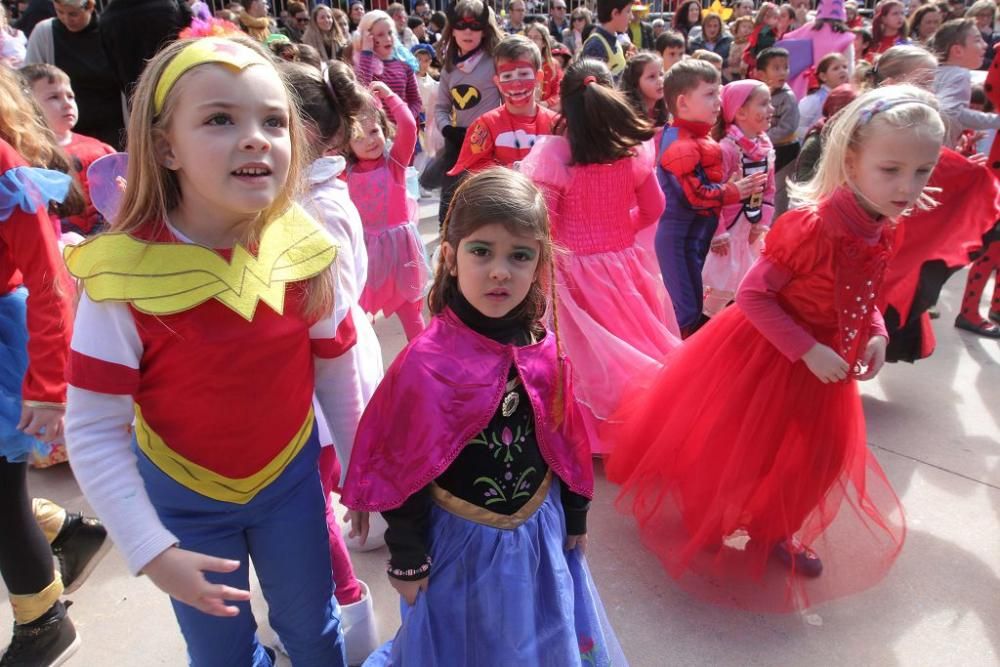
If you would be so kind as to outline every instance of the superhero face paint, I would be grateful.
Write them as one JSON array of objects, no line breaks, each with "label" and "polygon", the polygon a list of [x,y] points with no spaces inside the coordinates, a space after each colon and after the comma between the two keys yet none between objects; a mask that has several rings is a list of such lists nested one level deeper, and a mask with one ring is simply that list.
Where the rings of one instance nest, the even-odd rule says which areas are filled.
[{"label": "superhero face paint", "polygon": [[535,92],[537,89],[539,72],[531,62],[523,61],[505,61],[498,64],[495,82],[502,95],[505,102],[508,106],[521,108],[531,105],[534,101]]}]

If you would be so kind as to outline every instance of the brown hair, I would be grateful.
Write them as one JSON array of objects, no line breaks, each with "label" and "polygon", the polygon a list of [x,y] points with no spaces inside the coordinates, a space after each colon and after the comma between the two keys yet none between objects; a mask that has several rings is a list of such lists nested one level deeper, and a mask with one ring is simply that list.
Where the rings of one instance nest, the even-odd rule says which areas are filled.
[{"label": "brown hair", "polygon": [[330,65],[323,74],[315,68],[297,63],[285,63],[279,66],[289,84],[297,93],[303,118],[315,134],[315,141],[310,141],[309,150],[311,160],[315,160],[330,147],[344,153],[344,145],[353,131],[356,117],[366,105],[367,98],[357,85],[352,68],[340,61],[331,61]]},{"label": "brown hair", "polygon": [[[541,35],[543,44],[540,50],[541,63],[547,64],[551,67],[554,64],[552,50],[552,38],[546,24],[542,22],[535,22],[526,26],[524,30],[524,35],[530,40],[529,34],[532,30],[536,31]],[[495,59],[500,56],[495,53]]]},{"label": "brown hair", "polygon": [[[161,49],[146,66],[136,88],[128,128],[128,152],[130,156],[125,190],[117,217],[110,224],[114,231],[130,232],[163,224],[168,212],[177,207],[183,197],[177,175],[162,165],[158,155],[157,145],[166,137],[181,94],[186,73],[181,75],[168,93],[161,112],[157,114],[154,103],[156,88],[166,69],[178,54],[195,40],[178,40]],[[291,144],[291,157],[287,179],[272,204],[257,214],[247,228],[241,243],[246,246],[256,243],[265,225],[288,210],[294,203],[303,167],[304,149],[304,129],[295,95],[288,91],[289,118],[289,133]],[[328,313],[333,303],[333,272],[328,269],[305,282],[306,315],[318,319]],[[269,66],[288,88],[284,79],[263,46],[245,36],[235,35],[226,38],[259,55],[263,66]]]},{"label": "brown hair", "polygon": [[[641,117],[646,117],[647,112],[645,100],[639,87],[640,81],[647,66],[654,63],[661,69],[663,62],[659,54],[643,51],[635,55],[627,64],[620,82],[620,89],[627,97]],[[664,101],[661,97],[654,105],[654,111],[655,117],[649,119],[654,125],[659,126],[665,125],[669,119]]]},{"label": "brown hair", "polygon": [[962,46],[969,35],[978,30],[974,18],[960,18],[945,22],[934,35],[929,47],[942,65],[947,63],[951,48],[955,46]]},{"label": "brown hair", "polygon": [[348,126],[344,137],[343,154],[349,162],[354,163],[357,159],[350,146],[350,141],[354,136],[362,131],[362,124],[369,119],[374,120],[381,128],[387,144],[391,141],[395,132],[395,126],[390,120],[381,104],[365,89],[358,87],[354,90],[360,105],[353,117],[353,122]]},{"label": "brown hair", "polygon": [[449,18],[438,45],[443,71],[454,71],[456,60],[459,56],[457,44],[453,38],[453,25],[451,17],[460,18],[470,17],[477,18],[488,17],[483,32],[480,48],[487,57],[492,57],[494,50],[503,38],[503,34],[497,25],[494,14],[482,0],[459,0],[455,6],[453,12],[449,12]]},{"label": "brown hair", "polygon": [[26,66],[17,71],[25,80],[29,86],[33,86],[35,83],[44,79],[49,83],[55,83],[59,82],[64,83],[71,84],[69,76],[62,70],[54,65],[43,63],[39,63]]},{"label": "brown hair", "polygon": [[637,113],[623,93],[615,89],[613,79],[605,62],[594,59],[583,58],[568,67],[561,85],[561,107],[564,121],[560,124],[565,131],[570,146],[573,163],[578,164],[608,163],[632,155],[634,147],[654,136],[653,125]]},{"label": "brown hair", "polygon": [[[538,48],[531,39],[523,35],[509,35],[501,40],[493,52],[494,61],[505,60],[511,62],[524,59],[532,63],[536,71],[542,68],[542,57]],[[534,28],[539,24],[533,24]],[[548,59],[551,60],[551,54]]]},{"label": "brown hair", "polygon": [[778,14],[779,12],[779,7],[775,4],[771,2],[763,2],[758,9],[755,15],[753,24],[755,28],[763,26],[767,15],[772,11]]},{"label": "brown hair", "polygon": [[[8,67],[0,67],[0,137],[11,145],[14,149],[30,166],[55,170],[73,176],[75,172],[70,160],[57,143],[53,133],[46,123],[41,109],[36,102],[31,92],[24,87],[25,80]],[[79,184],[75,178],[62,204],[52,204],[51,210],[61,217],[79,214],[85,210],[85,201]]]},{"label": "brown hair", "polygon": [[[462,240],[486,225],[500,224],[512,234],[530,236],[540,243],[540,251],[537,276],[524,301],[511,312],[523,325],[537,335],[545,335],[543,320],[550,297],[552,324],[558,358],[560,356],[557,300],[555,296],[555,251],[551,236],[547,205],[541,191],[525,176],[504,167],[493,167],[477,173],[464,181],[454,193],[441,232],[441,241],[457,251]],[[431,315],[440,314],[459,290],[457,277],[452,275],[445,253],[441,252],[427,300]],[[561,359],[556,368],[556,387],[551,408],[556,425],[561,424],[564,416],[564,380]]]},{"label": "brown hair", "polygon": [[[883,0],[876,8],[871,27],[873,38],[873,43],[877,44],[884,38],[884,18],[892,8],[897,7],[905,11],[905,7],[900,0]],[[897,35],[898,39],[905,40],[908,36],[908,27],[905,19]]]},{"label": "brown hair", "polygon": [[940,13],[940,9],[934,4],[925,4],[916,8],[911,15],[908,22],[908,29],[909,33],[915,39],[921,39],[920,34],[920,26],[922,22],[927,15],[935,12]]},{"label": "brown hair", "polygon": [[834,52],[826,55],[822,58],[820,60],[816,67],[815,71],[817,78],[821,75],[826,73],[835,63],[840,62],[846,63],[846,60],[841,53]]},{"label": "brown hair", "polygon": [[[441,240],[457,251],[462,240],[486,225],[501,223],[511,234],[528,235],[540,242],[539,277],[523,303],[518,306],[518,313],[526,326],[539,329],[546,309],[546,277],[553,263],[553,248],[545,199],[536,186],[525,176],[506,168],[497,167],[484,170],[466,179],[454,194],[441,231]],[[443,311],[458,289],[458,283],[442,251],[435,272],[435,277],[428,295],[428,306],[432,315]]]},{"label": "brown hair", "polygon": [[670,112],[676,115],[678,98],[693,91],[702,83],[715,84],[720,83],[721,77],[716,67],[707,61],[692,59],[688,59],[679,62],[669,69],[664,78],[664,100]]}]

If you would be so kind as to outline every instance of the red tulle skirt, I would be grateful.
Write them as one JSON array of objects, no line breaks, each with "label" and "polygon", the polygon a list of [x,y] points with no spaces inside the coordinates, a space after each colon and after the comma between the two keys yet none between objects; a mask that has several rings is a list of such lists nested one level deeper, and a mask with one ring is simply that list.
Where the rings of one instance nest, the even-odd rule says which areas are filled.
[{"label": "red tulle skirt", "polygon": [[[864,414],[855,381],[823,385],[802,362],[791,363],[757,331],[738,307],[729,307],[668,357],[666,365],[647,392],[626,400],[615,418],[612,451],[606,465],[607,478],[622,486],[618,508],[636,517],[644,544],[658,555],[671,576],[692,593],[710,601],[761,611],[781,612],[807,608],[872,586],[887,573],[903,545],[905,530],[902,508],[885,475],[866,446]],[[785,567],[772,554],[775,544],[792,537],[817,552],[825,567],[821,576],[811,580]]]}]

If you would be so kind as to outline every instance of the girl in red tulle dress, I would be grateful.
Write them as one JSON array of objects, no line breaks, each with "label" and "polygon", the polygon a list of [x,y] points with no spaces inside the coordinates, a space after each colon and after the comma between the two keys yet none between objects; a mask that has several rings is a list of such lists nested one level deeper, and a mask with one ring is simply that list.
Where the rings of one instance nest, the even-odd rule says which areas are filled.
[{"label": "girl in red tulle dress", "polygon": [[618,507],[636,516],[645,546],[657,553],[670,575],[687,589],[712,601],[770,612],[800,609],[874,585],[889,569],[904,542],[905,524],[899,501],[866,444],[864,417],[856,381],[872,378],[885,362],[886,332],[875,303],[897,233],[893,219],[918,201],[939,153],[944,129],[931,95],[911,86],[895,86],[869,92],[848,106],[828,129],[828,144],[814,180],[795,188],[797,197],[813,204],[782,215],[767,236],[763,255],[741,283],[735,302],[671,354],[649,391],[630,395],[619,411],[606,477],[623,486]]}]

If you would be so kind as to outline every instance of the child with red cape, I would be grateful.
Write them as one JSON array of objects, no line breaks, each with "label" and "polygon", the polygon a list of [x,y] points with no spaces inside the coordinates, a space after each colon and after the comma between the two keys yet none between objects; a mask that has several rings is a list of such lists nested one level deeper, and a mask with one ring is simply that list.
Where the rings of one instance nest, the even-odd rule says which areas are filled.
[{"label": "child with red cape", "polygon": [[[650,389],[621,406],[614,447],[606,465],[608,479],[623,486],[618,506],[637,517],[642,539],[682,587],[713,602],[775,613],[806,608],[875,585],[888,571],[903,546],[905,526],[900,503],[865,441],[865,421],[856,381],[873,377],[883,365],[887,334],[875,303],[897,234],[893,218],[916,203],[936,161],[945,130],[931,95],[911,85],[871,91],[850,104],[833,121],[816,177],[796,190],[797,197],[812,204],[779,217],[767,238],[763,255],[741,283],[734,307],[727,308],[673,353]],[[885,160],[892,160],[894,171],[887,174]]]}]

